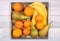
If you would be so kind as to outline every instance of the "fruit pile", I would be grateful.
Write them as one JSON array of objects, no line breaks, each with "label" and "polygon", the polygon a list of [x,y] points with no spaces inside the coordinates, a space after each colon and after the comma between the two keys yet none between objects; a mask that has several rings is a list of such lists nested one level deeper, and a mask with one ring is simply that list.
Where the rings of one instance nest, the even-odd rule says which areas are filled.
[{"label": "fruit pile", "polygon": [[[30,4],[23,4],[18,2],[16,2],[12,4],[12,37],[14,37],[14,38],[27,38],[28,37],[29,38],[30,37],[30,38],[38,38],[40,37],[43,38],[47,36],[48,31],[51,24],[47,24],[47,11],[45,5],[42,3],[41,2],[34,2]],[[30,36],[28,37],[28,36]]]}]

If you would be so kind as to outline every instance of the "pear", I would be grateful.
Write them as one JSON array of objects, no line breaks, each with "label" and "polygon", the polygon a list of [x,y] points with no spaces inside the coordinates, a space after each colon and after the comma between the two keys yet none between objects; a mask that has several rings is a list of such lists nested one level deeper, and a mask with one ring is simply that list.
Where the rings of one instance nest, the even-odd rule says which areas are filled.
[{"label": "pear", "polygon": [[31,37],[33,38],[37,38],[38,35],[38,31],[35,26],[36,23],[35,16],[38,14],[35,10],[34,13],[32,17],[32,21],[31,19],[32,23],[31,30]]},{"label": "pear", "polygon": [[19,12],[13,11],[12,14],[12,18],[15,20],[21,20],[28,19],[30,17],[23,15],[23,14]]},{"label": "pear", "polygon": [[31,37],[33,38],[37,38],[38,34],[38,30],[33,26],[31,28]]},{"label": "pear", "polygon": [[45,38],[47,34],[52,22],[47,25],[41,30],[39,30],[39,36],[43,38]]}]

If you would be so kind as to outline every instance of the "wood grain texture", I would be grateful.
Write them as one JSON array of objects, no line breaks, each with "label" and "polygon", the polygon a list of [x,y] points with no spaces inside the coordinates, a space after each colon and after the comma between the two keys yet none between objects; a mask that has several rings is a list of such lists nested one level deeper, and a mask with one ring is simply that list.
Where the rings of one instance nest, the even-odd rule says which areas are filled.
[{"label": "wood grain texture", "polygon": [[[9,41],[16,41],[16,40],[9,39],[12,37],[10,36],[10,30],[11,30],[11,16],[10,15],[11,15],[11,2],[32,2],[32,1],[36,1],[36,0],[0,0],[0,41],[5,41],[5,40],[8,41],[9,40]],[[59,37],[60,38],[60,0],[40,0],[41,2],[49,2],[49,14],[48,14],[49,16],[48,16],[48,20],[49,22],[53,21],[52,25],[49,31],[49,39],[48,40],[43,40],[43,39],[42,40],[37,40],[37,41],[60,41]],[[21,40],[21,41],[28,41],[28,40]],[[17,40],[17,41],[20,41],[20,40]],[[33,41],[32,39],[31,41]],[[35,39],[34,41],[36,41]],[[30,41],[30,40],[29,40]]]}]

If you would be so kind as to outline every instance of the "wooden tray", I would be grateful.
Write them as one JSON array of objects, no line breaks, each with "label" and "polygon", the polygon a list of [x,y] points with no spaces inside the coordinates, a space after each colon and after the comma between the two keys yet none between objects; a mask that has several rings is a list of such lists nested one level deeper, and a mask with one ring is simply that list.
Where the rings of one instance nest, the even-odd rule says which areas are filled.
[{"label": "wooden tray", "polygon": [[[31,38],[29,35],[27,38],[20,38],[22,37],[17,38],[13,37],[12,32],[13,30],[13,26],[12,19],[13,21],[12,17],[12,13],[13,9],[12,8],[12,4],[16,2],[11,2],[11,39],[48,39],[48,33],[47,36],[44,38],[39,37],[35,38]],[[48,13],[48,5],[49,5],[48,2],[42,2],[46,7]],[[31,2],[19,2],[23,4],[26,3],[27,5],[33,3]],[[48,14],[47,15],[47,25],[48,23]]]}]

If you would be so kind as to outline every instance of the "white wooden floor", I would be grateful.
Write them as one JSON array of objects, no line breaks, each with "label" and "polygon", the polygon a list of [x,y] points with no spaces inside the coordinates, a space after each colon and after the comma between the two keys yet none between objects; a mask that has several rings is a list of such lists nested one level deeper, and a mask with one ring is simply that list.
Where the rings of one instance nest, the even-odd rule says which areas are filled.
[{"label": "white wooden floor", "polygon": [[11,26],[11,17],[10,19],[11,15],[10,17],[11,13],[11,9],[10,8],[11,2],[31,2],[35,0],[0,0],[0,41],[60,41],[60,0],[39,0],[42,2],[49,2],[49,19],[48,17],[49,22],[53,21],[52,25],[49,31],[49,34],[48,39],[24,39],[26,40],[22,39],[16,39],[18,40],[14,39],[16,40],[12,39],[11,38],[10,34],[11,28],[10,24]]}]

